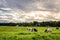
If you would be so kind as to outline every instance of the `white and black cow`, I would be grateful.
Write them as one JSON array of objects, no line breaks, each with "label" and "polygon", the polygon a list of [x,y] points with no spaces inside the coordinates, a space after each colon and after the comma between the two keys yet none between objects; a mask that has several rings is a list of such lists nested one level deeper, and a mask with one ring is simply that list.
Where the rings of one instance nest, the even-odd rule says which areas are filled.
[{"label": "white and black cow", "polygon": [[33,32],[37,32],[37,29],[35,28],[28,28],[28,31]]}]

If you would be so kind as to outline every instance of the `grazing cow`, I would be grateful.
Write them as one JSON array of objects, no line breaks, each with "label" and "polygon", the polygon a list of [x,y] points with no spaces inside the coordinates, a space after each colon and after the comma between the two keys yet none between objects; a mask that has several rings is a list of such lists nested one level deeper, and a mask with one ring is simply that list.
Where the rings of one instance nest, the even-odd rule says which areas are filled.
[{"label": "grazing cow", "polygon": [[16,27],[19,27],[19,25],[16,25]]},{"label": "grazing cow", "polygon": [[49,33],[47,32],[52,32],[50,28],[48,28],[44,31],[46,32]]},{"label": "grazing cow", "polygon": [[28,28],[28,31],[33,32],[37,32],[37,29],[33,28]]},{"label": "grazing cow", "polygon": [[59,27],[56,27],[56,29],[59,29]]}]

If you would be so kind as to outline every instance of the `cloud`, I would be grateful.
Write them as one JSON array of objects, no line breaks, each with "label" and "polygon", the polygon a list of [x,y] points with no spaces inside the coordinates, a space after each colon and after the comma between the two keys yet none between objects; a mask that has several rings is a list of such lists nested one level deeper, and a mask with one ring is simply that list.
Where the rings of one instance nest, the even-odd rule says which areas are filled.
[{"label": "cloud", "polygon": [[[10,8],[10,9],[13,9],[11,11],[10,10],[3,11],[4,9],[2,10],[3,11],[2,13],[5,12],[6,13],[6,11],[8,11],[8,14],[11,13],[13,14],[13,17],[12,20],[11,20],[12,22],[24,22],[27,21],[28,23],[29,21],[35,21],[36,20],[36,21],[51,21],[51,20],[58,20],[59,21],[60,20],[59,17],[60,17],[60,12],[59,11],[60,11],[60,0],[0,0],[0,8],[8,8],[9,9]],[[55,11],[57,11],[56,13]],[[10,11],[10,12],[9,12]],[[58,13],[58,14],[57,13]],[[53,14],[53,15],[52,15]]]},{"label": "cloud", "polygon": [[42,9],[51,10],[60,10],[60,0],[0,0],[1,4],[6,7],[15,8],[21,9],[21,10],[29,12],[28,11],[38,10]]}]

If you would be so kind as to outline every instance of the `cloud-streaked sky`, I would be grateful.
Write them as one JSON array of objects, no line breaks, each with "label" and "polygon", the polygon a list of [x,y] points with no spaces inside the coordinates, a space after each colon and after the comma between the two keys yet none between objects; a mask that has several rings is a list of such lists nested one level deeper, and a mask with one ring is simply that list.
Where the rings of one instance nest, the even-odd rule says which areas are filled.
[{"label": "cloud-streaked sky", "polygon": [[49,10],[53,10],[58,9],[56,10],[60,9],[60,0],[0,0],[0,6],[11,7],[12,8],[16,8],[26,11],[36,10],[43,9]]},{"label": "cloud-streaked sky", "polygon": [[[38,21],[60,20],[59,18],[60,17],[60,0],[0,0],[0,8],[9,8],[12,9],[13,12],[11,12],[11,13],[14,13],[14,15],[13,15],[15,17],[15,19],[17,19],[18,20],[19,19],[21,21],[23,20],[23,21],[28,21],[29,19],[31,22],[32,20],[38,20]],[[2,10],[4,12],[3,10],[6,10],[4,9]],[[8,10],[8,12],[10,11]],[[17,16],[18,15],[18,17]],[[0,9],[1,10],[1,9]],[[19,11],[18,10],[19,10]],[[10,14],[10,13],[9,13]],[[14,19],[14,18],[13,19]]]}]

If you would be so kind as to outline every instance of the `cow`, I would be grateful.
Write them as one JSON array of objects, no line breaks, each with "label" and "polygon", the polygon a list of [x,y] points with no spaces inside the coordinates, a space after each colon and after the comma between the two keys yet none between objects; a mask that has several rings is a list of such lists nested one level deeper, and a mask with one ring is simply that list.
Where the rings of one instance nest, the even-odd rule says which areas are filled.
[{"label": "cow", "polygon": [[28,31],[33,32],[37,32],[37,29],[35,28],[28,28]]},{"label": "cow", "polygon": [[59,27],[56,27],[56,29],[59,29]]},{"label": "cow", "polygon": [[44,32],[48,32],[46,33],[51,32],[53,31],[49,28],[48,28],[44,30],[46,31]]}]

